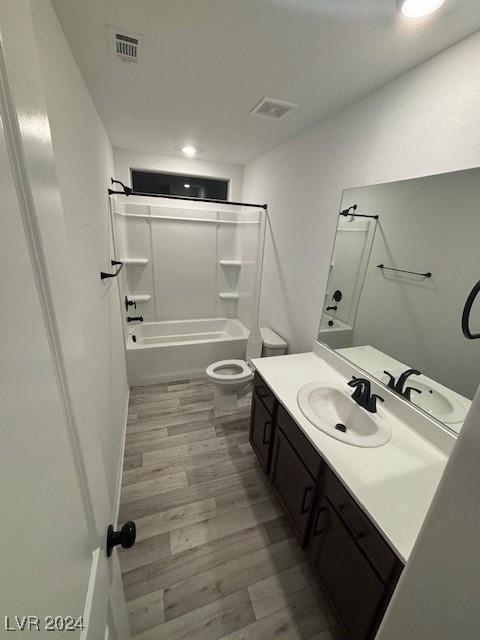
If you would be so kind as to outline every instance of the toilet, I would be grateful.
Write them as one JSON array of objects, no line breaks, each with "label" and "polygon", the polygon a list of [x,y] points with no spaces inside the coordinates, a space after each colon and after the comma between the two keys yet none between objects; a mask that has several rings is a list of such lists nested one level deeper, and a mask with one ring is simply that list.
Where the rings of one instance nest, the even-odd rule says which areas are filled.
[{"label": "toilet", "polygon": [[214,405],[216,409],[225,411],[237,409],[239,398],[250,391],[255,371],[249,361],[256,357],[268,357],[284,355],[287,349],[287,343],[269,327],[260,327],[261,349],[255,347],[255,342],[249,339],[247,346],[247,361],[236,359],[217,361],[208,366],[205,372],[208,380],[215,385]]}]

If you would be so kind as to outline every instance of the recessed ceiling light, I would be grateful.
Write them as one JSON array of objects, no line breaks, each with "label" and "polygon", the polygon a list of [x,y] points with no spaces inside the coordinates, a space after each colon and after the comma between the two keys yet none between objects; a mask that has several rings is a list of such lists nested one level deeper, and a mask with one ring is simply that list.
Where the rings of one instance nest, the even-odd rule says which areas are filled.
[{"label": "recessed ceiling light", "polygon": [[190,187],[190,184],[184,184],[184,188],[187,189],[191,188]]},{"label": "recessed ceiling light", "polygon": [[196,148],[191,145],[187,145],[182,148],[182,152],[187,156],[189,157],[193,157],[196,153]]},{"label": "recessed ceiling light", "polygon": [[397,7],[400,12],[407,17],[412,18],[419,18],[427,15],[439,9],[444,4],[445,0],[397,0]]}]

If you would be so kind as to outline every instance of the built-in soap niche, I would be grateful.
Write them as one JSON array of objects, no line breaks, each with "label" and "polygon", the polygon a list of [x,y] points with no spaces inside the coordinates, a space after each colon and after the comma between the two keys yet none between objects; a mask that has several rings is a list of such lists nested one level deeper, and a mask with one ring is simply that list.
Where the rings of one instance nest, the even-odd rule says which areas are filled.
[{"label": "built-in soap niche", "polygon": [[239,281],[242,262],[237,259],[219,259],[219,265],[220,271],[218,281],[218,285],[219,289],[218,296],[222,313],[226,317],[233,318],[237,316],[237,312],[239,296],[238,290],[239,288]]}]

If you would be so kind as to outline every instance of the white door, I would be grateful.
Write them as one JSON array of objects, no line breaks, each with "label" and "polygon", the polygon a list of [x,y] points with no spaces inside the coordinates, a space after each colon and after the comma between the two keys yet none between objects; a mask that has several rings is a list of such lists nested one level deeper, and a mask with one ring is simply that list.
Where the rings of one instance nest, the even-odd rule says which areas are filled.
[{"label": "white door", "polygon": [[[59,203],[55,184],[47,115],[36,103],[30,112],[25,104],[30,94],[36,101],[39,95],[32,74],[24,84],[28,91],[22,95],[11,90],[16,80],[9,72],[9,61],[4,54],[4,27],[14,16],[1,0],[2,42],[0,49],[0,449],[0,637],[10,637],[13,630],[40,637],[58,637],[103,640],[109,620],[108,634],[111,639],[122,640],[129,635],[117,556],[107,557],[105,551],[106,534],[112,515],[98,442],[92,429],[79,430],[66,367],[65,338],[58,330],[48,264],[44,251],[39,199],[34,177],[42,182],[52,218]],[[30,137],[35,149],[25,140],[22,119],[30,117],[37,116],[35,136]],[[25,43],[21,41],[22,57],[17,64],[33,66]],[[24,101],[20,108],[15,97]]]}]

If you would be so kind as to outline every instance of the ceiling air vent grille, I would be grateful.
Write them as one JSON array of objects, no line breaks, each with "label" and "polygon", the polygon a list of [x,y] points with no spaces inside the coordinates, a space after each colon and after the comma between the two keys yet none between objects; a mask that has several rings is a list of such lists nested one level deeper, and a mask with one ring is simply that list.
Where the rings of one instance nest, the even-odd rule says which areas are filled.
[{"label": "ceiling air vent grille", "polygon": [[132,62],[137,62],[139,57],[141,36],[137,34],[124,29],[120,29],[109,26],[108,29],[111,48],[113,55],[123,61]]},{"label": "ceiling air vent grille", "polygon": [[139,42],[138,39],[123,35],[124,34],[115,33],[116,43],[116,54],[123,60],[135,62],[137,61],[138,46]]},{"label": "ceiling air vent grille", "polygon": [[253,115],[277,119],[283,118],[290,110],[297,107],[297,104],[283,101],[266,97],[263,97],[250,112]]}]

